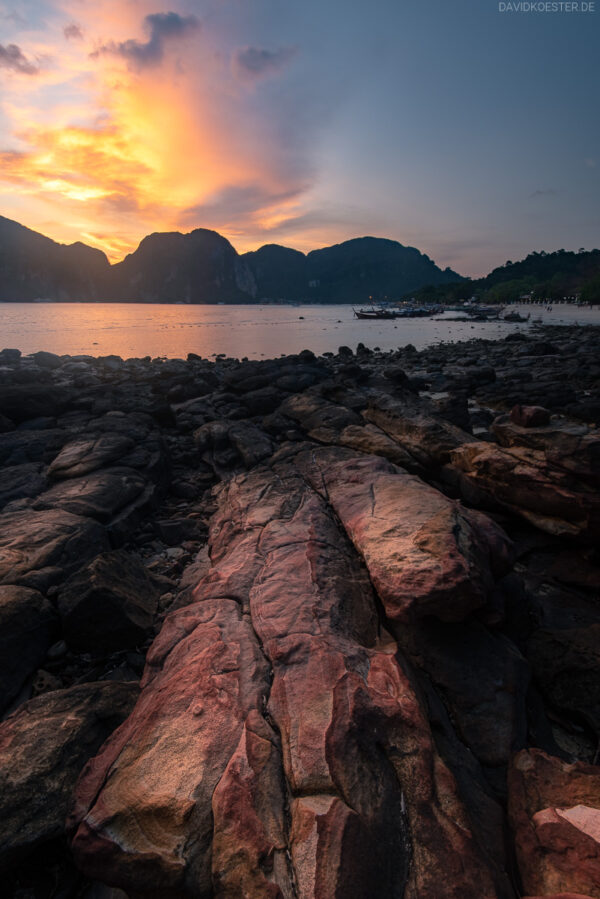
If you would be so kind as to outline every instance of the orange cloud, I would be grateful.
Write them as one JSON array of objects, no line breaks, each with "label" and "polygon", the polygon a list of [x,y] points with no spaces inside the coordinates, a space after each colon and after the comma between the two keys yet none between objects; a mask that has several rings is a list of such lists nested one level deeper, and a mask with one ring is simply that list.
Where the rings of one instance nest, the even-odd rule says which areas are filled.
[{"label": "orange cloud", "polygon": [[[53,42],[47,37],[31,44],[36,51],[54,55],[56,67],[33,80],[39,84],[37,94],[28,78],[27,99],[13,91],[4,104],[4,114],[12,123],[12,139],[0,155],[0,185],[4,185],[5,209],[27,214],[26,225],[48,222],[50,208],[62,212],[50,235],[59,239],[92,239],[115,260],[151,230],[202,227],[216,227],[243,247],[299,213],[299,201],[313,179],[305,154],[289,147],[279,117],[295,115],[284,103],[274,110],[261,92],[260,75],[282,73],[295,50],[263,51],[258,48],[228,47],[193,17],[157,12],[144,1],[132,5],[100,0],[92,7],[83,0],[66,7]],[[243,61],[254,77],[240,80],[239,67]],[[68,23],[77,20],[77,40],[64,40],[76,35]]]}]

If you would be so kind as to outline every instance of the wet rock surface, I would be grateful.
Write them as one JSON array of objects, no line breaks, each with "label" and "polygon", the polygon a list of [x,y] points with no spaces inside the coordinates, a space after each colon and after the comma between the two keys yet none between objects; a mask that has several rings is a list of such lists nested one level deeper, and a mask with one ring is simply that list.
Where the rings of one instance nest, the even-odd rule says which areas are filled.
[{"label": "wet rock surface", "polygon": [[507,341],[478,341],[385,353],[340,349],[339,355],[317,358],[310,352],[266,362],[65,357],[0,352],[0,683],[4,719],[0,724],[1,859],[9,897],[47,897],[223,897],[469,899],[600,895],[599,698],[599,456],[600,360],[595,329],[544,328]]}]

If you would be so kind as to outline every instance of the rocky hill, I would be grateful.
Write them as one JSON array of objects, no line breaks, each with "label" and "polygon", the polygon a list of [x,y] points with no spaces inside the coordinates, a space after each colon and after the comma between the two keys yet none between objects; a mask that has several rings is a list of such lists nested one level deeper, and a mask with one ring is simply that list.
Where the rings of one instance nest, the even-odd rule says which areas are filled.
[{"label": "rocky hill", "polygon": [[40,299],[57,301],[80,300],[102,300],[108,290],[111,267],[105,254],[80,242],[69,245],[62,245],[9,219],[0,216],[0,301],[29,301]]},{"label": "rocky hill", "polygon": [[461,277],[448,269],[443,271],[417,250],[389,240],[367,237],[304,254],[288,248],[272,245],[241,255],[218,232],[199,228],[189,233],[155,233],[143,239],[138,248],[121,262],[111,266],[103,253],[79,243],[64,246],[7,219],[0,219],[0,301],[29,301],[39,299],[59,301],[114,301],[180,303],[252,303],[266,299],[318,302],[366,302],[371,295],[376,299],[400,297],[404,293],[427,284],[443,284]]}]

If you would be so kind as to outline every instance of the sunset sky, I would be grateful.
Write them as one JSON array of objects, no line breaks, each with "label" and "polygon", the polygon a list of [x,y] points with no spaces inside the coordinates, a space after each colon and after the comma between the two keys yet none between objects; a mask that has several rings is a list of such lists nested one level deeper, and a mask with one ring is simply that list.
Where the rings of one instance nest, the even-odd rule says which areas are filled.
[{"label": "sunset sky", "polygon": [[501,13],[495,0],[221,0],[10,0],[0,4],[0,213],[62,242],[80,240],[102,249],[116,262],[151,231],[215,228],[242,251],[275,242],[306,250],[367,234],[390,237],[428,253],[437,263],[474,276],[533,250],[600,246],[599,0],[595,13]]}]

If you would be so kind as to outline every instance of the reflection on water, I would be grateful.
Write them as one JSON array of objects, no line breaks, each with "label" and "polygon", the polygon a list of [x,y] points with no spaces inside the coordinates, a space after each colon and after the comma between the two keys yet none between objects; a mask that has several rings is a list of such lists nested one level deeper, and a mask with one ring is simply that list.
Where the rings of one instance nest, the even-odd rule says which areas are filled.
[{"label": "reflection on water", "polygon": [[[428,319],[385,321],[360,321],[355,318],[351,306],[223,306],[219,305],[187,306],[180,305],[18,303],[0,305],[0,347],[16,347],[26,354],[42,349],[60,354],[119,355],[124,358],[149,356],[184,357],[191,351],[207,358],[221,353],[233,357],[266,358],[298,352],[307,347],[318,354],[336,351],[341,344],[355,347],[360,342],[371,348],[390,350],[412,343],[417,349],[442,341],[466,340],[477,337],[494,339],[529,326],[504,323],[467,323]],[[600,323],[600,311],[555,304],[550,312],[539,306],[519,307],[523,311],[532,311],[531,319],[542,318],[545,323]]]}]

